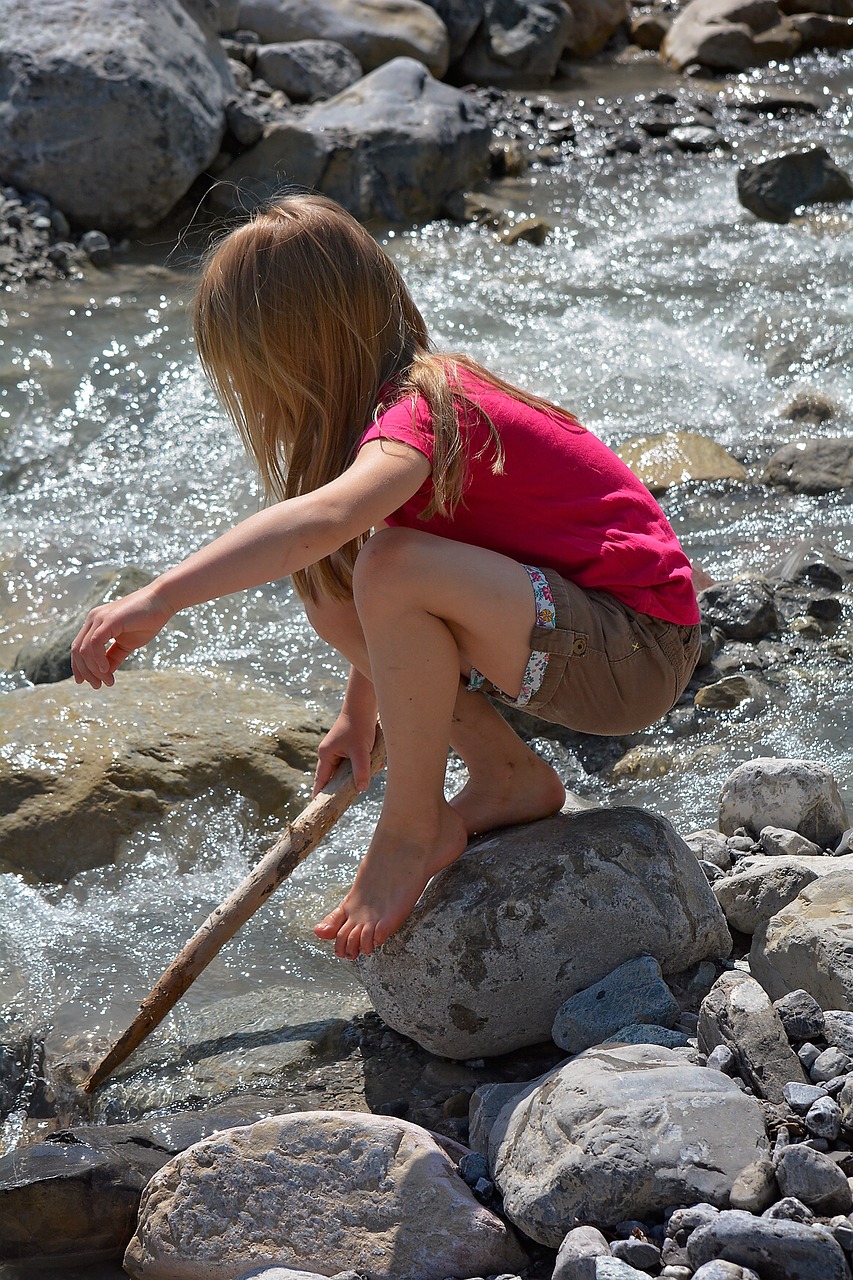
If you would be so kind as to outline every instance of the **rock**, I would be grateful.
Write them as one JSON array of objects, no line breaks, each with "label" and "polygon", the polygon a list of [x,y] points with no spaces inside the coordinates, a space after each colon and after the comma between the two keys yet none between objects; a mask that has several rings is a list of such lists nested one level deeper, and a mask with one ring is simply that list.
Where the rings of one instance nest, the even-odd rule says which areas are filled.
[{"label": "rock", "polygon": [[630,5],[624,0],[574,0],[570,7],[573,22],[564,54],[572,58],[590,58],[602,51],[609,40],[630,18]]},{"label": "rock", "polygon": [[661,57],[679,71],[692,63],[723,70],[741,71],[750,67],[763,65],[775,57],[796,52],[799,42],[792,31],[779,31],[779,39],[767,39],[768,33],[777,31],[783,16],[774,0],[693,0],[677,15],[661,47]]},{"label": "rock", "polygon": [[150,227],[161,220],[217,155],[225,126],[225,103],[235,90],[226,58],[214,34],[198,25],[178,0],[154,0],[142,6],[135,0],[111,0],[108,23],[100,0],[76,0],[72,23],[63,0],[6,0],[0,34],[0,73],[5,87],[0,104],[0,129],[3,139],[0,179],[44,194],[75,223],[113,233]]},{"label": "rock", "polygon": [[719,149],[728,149],[729,145],[714,128],[703,126],[695,125],[693,126],[678,126],[672,129],[668,135],[669,139],[676,144],[680,151],[690,154],[699,154],[706,153]]},{"label": "rock", "polygon": [[720,800],[720,830],[731,836],[741,826],[754,835],[772,823],[798,832],[822,847],[832,847],[848,825],[846,811],[830,769],[823,763],[762,757],[742,764],[730,775],[723,787]]},{"label": "rock", "polygon": [[729,710],[754,697],[758,688],[756,682],[740,675],[731,675],[723,678],[709,685],[702,686],[694,696],[694,705],[706,709]]},{"label": "rock", "polygon": [[778,615],[769,584],[761,578],[748,578],[731,581],[719,581],[699,593],[698,600],[703,619],[712,627],[718,628],[724,635],[733,639],[755,641],[781,629],[782,623]]},{"label": "rock", "polygon": [[804,1041],[823,1036],[825,1028],[825,1015],[817,1001],[806,990],[797,990],[791,992],[774,1002],[774,1006],[781,1020],[789,1040],[796,1041]]},{"label": "rock", "polygon": [[784,1196],[793,1196],[818,1214],[848,1213],[853,1206],[853,1193],[843,1172],[828,1156],[801,1143],[797,1143],[785,1149],[776,1165],[777,1180]]},{"label": "rock", "polygon": [[810,12],[791,14],[786,22],[800,38],[800,47],[803,52],[813,49],[824,49],[828,50],[853,48],[853,20],[848,16],[836,16]]},{"label": "rock", "polygon": [[823,1025],[822,1032],[829,1045],[836,1046],[849,1055],[853,1057],[853,1012],[842,1010],[827,1010],[823,1016]]},{"label": "rock", "polygon": [[774,1000],[800,987],[810,992],[822,1007],[853,1010],[853,873],[840,871],[820,878],[804,888],[800,895],[755,932],[749,958],[751,970]]},{"label": "rock", "polygon": [[343,45],[327,40],[304,40],[260,46],[258,50],[255,65],[255,72],[275,89],[283,90],[293,102],[314,102],[327,99],[342,91],[361,78],[363,71],[358,59]]},{"label": "rock", "polygon": [[660,1264],[661,1250],[657,1246],[647,1239],[642,1239],[632,1235],[626,1239],[613,1242],[612,1249],[613,1256],[643,1272],[655,1270]]},{"label": "rock", "polygon": [[553,230],[553,225],[542,218],[536,217],[519,218],[499,232],[499,238],[505,245],[513,245],[523,240],[538,246],[544,244],[548,236]]},{"label": "rock", "polygon": [[719,1044],[707,1056],[706,1067],[721,1071],[728,1075],[735,1075],[737,1071],[737,1062],[731,1049],[725,1044]]},{"label": "rock", "polygon": [[693,1275],[692,1280],[761,1280],[751,1268],[745,1268],[733,1263],[717,1259],[702,1265]]},{"label": "rock", "polygon": [[[519,1245],[501,1221],[478,1203],[451,1161],[426,1131],[401,1119],[335,1111],[283,1115],[212,1136],[173,1159],[156,1173],[145,1189],[136,1233],[125,1256],[124,1267],[139,1280],[229,1280],[243,1270],[248,1257],[256,1266],[273,1265],[297,1268],[315,1265],[321,1239],[324,1269],[331,1274],[351,1267],[379,1280],[414,1274],[426,1280],[517,1271],[526,1262]],[[247,1207],[235,1215],[234,1204]]]},{"label": "rock", "polygon": [[99,268],[106,268],[112,265],[112,249],[108,237],[100,230],[90,230],[83,235],[80,240],[80,247],[93,265]]},{"label": "rock", "polygon": [[639,1271],[625,1262],[615,1257],[597,1259],[595,1265],[595,1280],[646,1280],[646,1273]]},{"label": "rock", "polygon": [[789,443],[774,453],[768,462],[763,478],[765,483],[785,488],[797,493],[822,494],[853,487],[853,442],[839,438],[802,440]]},{"label": "rock", "polygon": [[689,1037],[681,1031],[657,1025],[644,1023],[633,1023],[625,1026],[602,1042],[602,1044],[642,1044],[655,1045],[671,1048],[687,1047],[690,1043]]},{"label": "rock", "polygon": [[604,1235],[594,1226],[579,1226],[570,1230],[560,1244],[551,1280],[596,1280],[596,1258],[611,1258],[611,1249]]},{"label": "rock", "polygon": [[713,829],[702,829],[687,834],[684,838],[685,842],[692,850],[698,859],[711,862],[724,871],[730,870],[732,862],[725,835]]},{"label": "rock", "polygon": [[450,49],[450,63],[454,63],[461,57],[481,22],[484,14],[484,0],[424,0],[433,8],[444,23],[448,33]]},{"label": "rock", "polygon": [[797,832],[783,828],[771,826],[766,826],[759,832],[759,844],[762,852],[769,856],[821,856],[823,851],[818,844],[808,840]]},{"label": "rock", "polygon": [[823,1086],[791,1082],[785,1085],[783,1092],[784,1099],[792,1111],[799,1115],[805,1115],[815,1102],[828,1096]]},{"label": "rock", "polygon": [[489,1056],[549,1038],[556,1011],[573,994],[599,981],[618,965],[645,953],[656,957],[664,973],[677,973],[702,960],[728,951],[730,941],[720,909],[697,861],[666,821],[637,809],[618,808],[566,814],[487,836],[431,881],[407,922],[383,947],[358,961],[356,970],[382,1020],[431,1051],[450,1057]]},{"label": "rock", "polygon": [[673,1027],[680,1015],[679,1006],[663,979],[659,963],[652,956],[642,956],[618,967],[599,982],[575,994],[558,1009],[552,1029],[553,1040],[569,1054],[576,1054],[587,1048],[600,1043],[630,1023],[656,1022],[665,1027]]},{"label": "rock", "polygon": [[482,21],[456,67],[456,72],[460,80],[489,85],[511,84],[521,79],[547,81],[553,78],[561,56],[568,43],[573,27],[572,12],[559,0],[484,0]]},{"label": "rock", "polygon": [[157,671],[122,671],[114,688],[80,688],[70,681],[16,690],[5,695],[0,740],[0,866],[44,880],[63,881],[84,869],[110,863],[121,839],[151,817],[165,812],[170,805],[215,785],[229,785],[255,800],[266,813],[277,811],[303,788],[313,766],[322,728],[297,702],[248,682],[176,669]]},{"label": "rock", "polygon": [[632,17],[630,27],[630,37],[632,42],[642,49],[652,52],[658,51],[671,25],[672,19],[668,13],[662,10],[653,10],[636,14]]},{"label": "rock", "polygon": [[687,1247],[691,1264],[695,1269],[716,1259],[723,1259],[757,1270],[763,1280],[848,1280],[849,1276],[843,1251],[832,1238],[803,1224],[788,1221],[757,1218],[742,1211],[731,1210],[722,1213],[712,1222],[700,1228],[690,1236]]},{"label": "rock", "polygon": [[489,1149],[489,1138],[493,1127],[499,1115],[511,1100],[518,1097],[525,1086],[514,1083],[486,1083],[475,1088],[469,1103],[469,1143],[473,1151],[486,1156]]},{"label": "rock", "polygon": [[787,223],[797,209],[819,203],[847,201],[853,199],[853,184],[847,174],[838,168],[823,147],[813,146],[792,151],[755,163],[742,166],[738,175],[737,190],[739,202],[757,217],[770,222]]},{"label": "rock", "polygon": [[810,1070],[810,1075],[813,1082],[818,1083],[829,1081],[838,1076],[845,1075],[853,1069],[853,1061],[849,1056],[836,1046],[831,1046],[818,1055],[812,1064]]},{"label": "rock", "polygon": [[746,868],[715,882],[713,890],[730,927],[751,936],[758,928],[799,895],[803,888],[817,878],[817,873],[792,858],[775,858],[770,865]]},{"label": "rock", "polygon": [[367,73],[399,57],[415,59],[426,66],[437,79],[446,74],[449,58],[448,30],[432,7],[420,0],[311,0],[310,5],[301,0],[241,0],[240,15],[241,25],[257,33],[263,44],[309,40],[333,41],[348,48]]},{"label": "rock", "polygon": [[798,1058],[790,1048],[781,1021],[766,994],[754,979],[745,974],[734,971],[722,975],[703,1002],[700,1011],[698,1033],[699,1049],[706,1054],[719,1044],[726,1043],[736,1057],[739,1074],[762,1097],[781,1102],[785,1085],[789,1082],[807,1083]]},{"label": "rock", "polygon": [[736,1174],[765,1152],[766,1142],[760,1108],[726,1077],[686,1062],[679,1052],[648,1046],[589,1049],[533,1084],[502,1112],[491,1135],[492,1168],[510,1220],[535,1240],[555,1249],[573,1225],[595,1221],[605,1232],[627,1218],[647,1219],[659,1215],[667,1205],[707,1201],[725,1205]]},{"label": "rock", "polygon": [[229,131],[241,147],[249,147],[258,142],[263,135],[265,127],[264,118],[248,96],[241,95],[233,98],[226,104],[226,120]]},{"label": "rock", "polygon": [[746,469],[715,442],[697,433],[685,431],[679,431],[653,435],[642,435],[629,438],[616,448],[617,454],[652,492],[659,493],[680,483],[728,479],[741,482],[746,479]]},{"label": "rock", "polygon": [[754,1162],[741,1171],[735,1179],[730,1194],[730,1207],[756,1214],[760,1214],[779,1198],[779,1191],[773,1161],[765,1158]]},{"label": "rock", "polygon": [[107,571],[100,575],[73,614],[53,628],[44,638],[29,641],[18,653],[15,664],[33,684],[53,683],[71,678],[71,644],[78,633],[89,611],[98,605],[115,600],[145,585],[152,580],[151,575],[132,565],[123,569]]},{"label": "rock", "polygon": [[490,128],[476,101],[463,92],[433,79],[422,64],[408,58],[399,58],[383,66],[328,101],[312,107],[290,122],[271,125],[260,143],[223,171],[221,185],[210,198],[213,208],[222,211],[236,204],[248,209],[264,202],[287,181],[314,187],[343,205],[362,221],[374,218],[397,221],[438,216],[451,192],[475,185],[488,169]]},{"label": "rock", "polygon": [[826,1139],[833,1143],[839,1136],[841,1124],[841,1111],[839,1105],[831,1097],[824,1097],[816,1100],[808,1110],[805,1117],[806,1128],[812,1136]]}]

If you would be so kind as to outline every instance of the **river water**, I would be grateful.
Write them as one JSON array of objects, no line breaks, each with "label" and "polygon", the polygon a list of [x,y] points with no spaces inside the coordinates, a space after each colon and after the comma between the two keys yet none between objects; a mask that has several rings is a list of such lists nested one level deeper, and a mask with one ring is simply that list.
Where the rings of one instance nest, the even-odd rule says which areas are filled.
[{"label": "river water", "polygon": [[[757,222],[739,206],[734,190],[738,157],[796,142],[820,141],[846,170],[853,171],[853,58],[815,58],[740,79],[806,89],[827,102],[820,116],[792,115],[747,129],[728,111],[722,125],[735,150],[725,157],[603,158],[588,120],[613,90],[612,72],[582,79],[564,95],[578,128],[578,150],[567,164],[502,186],[512,207],[546,216],[556,229],[545,245],[505,247],[484,231],[442,223],[379,237],[407,279],[439,346],[467,350],[511,379],[564,403],[610,444],[642,431],[699,430],[733,451],[751,470],[746,485],[681,487],[663,501],[685,548],[719,578],[764,570],[805,537],[853,554],[853,511],[847,497],[807,498],[773,493],[758,482],[769,450],[800,434],[779,412],[800,390],[817,389],[838,405],[834,419],[810,431],[833,436],[853,431],[852,207],[842,205],[781,226]],[[194,251],[152,233],[109,272],[6,299],[0,365],[0,566],[0,690],[11,692],[25,681],[12,671],[19,647],[77,606],[103,568],[134,564],[156,573],[258,506],[251,468],[197,368],[187,322]],[[187,802],[127,840],[115,865],[85,872],[66,885],[47,886],[0,876],[0,1008],[11,1031],[47,1026],[53,1054],[81,1032],[99,1043],[123,1030],[141,998],[204,916],[241,878],[275,830],[237,794],[214,792]],[[600,804],[645,804],[668,816],[682,832],[714,824],[720,784],[739,761],[767,753],[825,759],[853,800],[853,739],[847,621],[826,651],[770,673],[766,697],[717,716],[699,737],[665,741],[674,765],[662,778],[609,783],[586,773],[570,752],[541,743],[573,789]],[[291,986],[295,1010],[343,1007],[358,985],[308,928],[348,884],[378,810],[380,783],[376,786],[188,993],[186,1008],[274,983]],[[287,584],[274,584],[182,615],[137,663],[250,673],[264,687],[287,687],[329,717],[339,696],[344,668],[308,630]],[[186,1030],[178,1009],[164,1032],[180,1041]],[[451,764],[450,785],[461,785],[460,768]]]}]

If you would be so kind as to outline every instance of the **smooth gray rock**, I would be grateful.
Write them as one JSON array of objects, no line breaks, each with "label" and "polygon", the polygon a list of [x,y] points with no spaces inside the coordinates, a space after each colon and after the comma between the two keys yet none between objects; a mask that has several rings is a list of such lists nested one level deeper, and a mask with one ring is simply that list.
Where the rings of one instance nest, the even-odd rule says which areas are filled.
[{"label": "smooth gray rock", "polygon": [[836,1046],[830,1046],[816,1057],[810,1068],[810,1077],[814,1083],[826,1082],[837,1076],[845,1075],[853,1069],[853,1061],[850,1056]]},{"label": "smooth gray rock", "polygon": [[680,1052],[648,1046],[589,1049],[536,1082],[505,1108],[493,1127],[490,1143],[492,1167],[510,1220],[533,1239],[556,1249],[571,1226],[596,1221],[604,1231],[627,1219],[647,1220],[660,1214],[667,1205],[703,1200],[725,1205],[739,1170],[766,1153],[766,1139],[759,1106],[724,1075],[691,1065]]},{"label": "smooth gray rock", "polygon": [[638,809],[619,808],[562,815],[487,836],[431,881],[408,920],[385,945],[357,962],[356,970],[382,1019],[432,1052],[451,1057],[489,1056],[549,1038],[556,1010],[575,992],[594,984],[622,963],[645,952],[656,957],[664,972],[678,973],[702,959],[726,953],[730,943],[723,917],[697,861],[666,821]]},{"label": "smooth gray rock", "polygon": [[682,1031],[652,1024],[636,1023],[622,1028],[613,1035],[600,1043],[605,1044],[643,1044],[656,1045],[668,1048],[687,1047],[690,1043],[689,1037]]},{"label": "smooth gray rock", "polygon": [[695,1269],[718,1258],[756,1269],[763,1280],[849,1280],[849,1274],[844,1254],[837,1242],[806,1225],[788,1221],[758,1218],[741,1211],[732,1210],[720,1214],[715,1221],[691,1234],[687,1247],[690,1262]]},{"label": "smooth gray rock", "polygon": [[[812,146],[794,150],[760,162],[743,164],[738,174],[737,191],[739,202],[759,219],[776,223],[788,223],[797,209],[819,203],[850,201],[853,197],[853,183],[845,172],[838,167],[823,146]],[[771,460],[767,476],[783,469]],[[787,450],[793,450],[796,446],[788,445]]]},{"label": "smooth gray rock", "polygon": [[759,844],[763,853],[769,856],[820,856],[823,852],[820,846],[807,839],[797,832],[774,826],[766,826],[759,834]]},{"label": "smooth gray rock", "polygon": [[730,1076],[737,1073],[737,1062],[734,1054],[727,1044],[719,1044],[707,1056],[706,1067],[721,1071]]},{"label": "smooth gray rock", "polygon": [[0,35],[0,77],[4,86],[0,101],[0,180],[43,194],[76,223],[115,234],[150,227],[162,219],[216,156],[225,129],[225,103],[235,90],[227,59],[214,32],[196,22],[180,0],[110,0],[108,22],[102,0],[75,0],[72,20],[66,0],[5,0]]},{"label": "smooth gray rock", "polygon": [[596,1280],[596,1258],[611,1257],[611,1249],[605,1237],[596,1227],[586,1225],[574,1228],[568,1232],[560,1244],[554,1269],[552,1275],[552,1280]]},{"label": "smooth gray rock", "polygon": [[126,1270],[138,1280],[230,1280],[246,1269],[246,1263],[304,1269],[315,1264],[321,1245],[325,1270],[330,1273],[352,1268],[379,1280],[410,1276],[441,1280],[445,1277],[515,1273],[525,1265],[525,1256],[510,1229],[476,1201],[452,1162],[427,1132],[406,1121],[367,1114],[330,1111],[283,1115],[212,1136],[173,1159],[156,1173],[144,1191],[137,1229],[123,1261]]},{"label": "smooth gray rock", "polygon": [[776,1166],[776,1177],[783,1195],[795,1197],[819,1215],[846,1214],[853,1208],[853,1193],[844,1174],[838,1165],[825,1154],[801,1143],[797,1143],[784,1150]]},{"label": "smooth gray rock", "polygon": [[633,1023],[653,1023],[672,1028],[680,1015],[679,1006],[663,979],[659,962],[650,956],[641,956],[619,966],[597,983],[573,995],[558,1009],[552,1029],[552,1037],[557,1045],[572,1055],[603,1041],[621,1029]]},{"label": "smooth gray rock", "polygon": [[[798,990],[789,993],[774,1002],[774,1006],[782,1022],[789,1040],[796,1041],[806,1041],[824,1035],[826,1024],[824,1012],[811,994],[804,990]],[[852,1024],[850,1042],[853,1048],[853,1026]],[[843,1016],[853,1019],[853,1015],[848,1014]],[[838,1043],[834,1039],[830,1043]]]},{"label": "smooth gray rock", "polygon": [[730,1195],[730,1207],[756,1214],[760,1214],[778,1199],[779,1191],[773,1162],[766,1158],[754,1162],[740,1172],[733,1183]]},{"label": "smooth gray rock", "polygon": [[758,758],[740,765],[730,776],[723,787],[720,799],[720,830],[731,836],[740,826],[756,836],[766,825],[775,824],[796,831],[823,847],[832,847],[849,824],[845,808],[831,771],[826,765],[818,762],[778,758]]},{"label": "smooth gray rock", "polygon": [[756,1272],[749,1268],[742,1267],[737,1264],[721,1260],[715,1260],[702,1265],[693,1275],[692,1280],[760,1280]]},{"label": "smooth gray rock", "polygon": [[853,484],[853,449],[849,440],[837,439],[814,439],[790,442],[775,452],[768,461],[763,478],[766,483],[797,493],[819,495],[850,488]]},{"label": "smooth gray rock", "polygon": [[828,1096],[825,1089],[819,1085],[790,1082],[784,1086],[783,1093],[784,1100],[794,1112],[804,1116],[817,1101]]},{"label": "smooth gray rock", "polygon": [[573,27],[571,12],[558,0],[484,0],[483,18],[457,67],[457,72],[463,81],[485,84],[508,84],[522,77],[549,80],[554,76],[560,58],[569,40]]},{"label": "smooth gray rock", "polygon": [[749,866],[714,883],[713,890],[730,927],[751,936],[758,927],[795,899],[804,887],[817,878],[817,872],[794,858],[782,858],[764,859],[761,864]]},{"label": "smooth gray rock", "polygon": [[700,860],[708,861],[725,871],[731,870],[732,861],[726,838],[722,833],[713,829],[701,829],[690,833],[684,837],[686,843],[693,851]]},{"label": "smooth gray rock", "polygon": [[647,1272],[653,1270],[660,1265],[661,1253],[660,1248],[649,1240],[631,1236],[626,1239],[614,1241],[611,1247],[611,1251],[614,1256],[643,1272]]},{"label": "smooth gray rock", "polygon": [[824,1014],[822,1032],[829,1045],[836,1046],[849,1055],[853,1057],[853,1012],[846,1010],[827,1009]]},{"label": "smooth gray rock", "polygon": [[723,974],[702,1003],[699,1016],[698,1039],[700,1051],[708,1053],[719,1044],[727,1044],[735,1056],[739,1073],[759,1095],[774,1101],[782,1101],[784,1088],[789,1082],[808,1083],[799,1060],[789,1045],[782,1023],[765,992],[754,979],[745,974],[734,971]]},{"label": "smooth gray rock", "polygon": [[646,1280],[646,1273],[635,1268],[624,1261],[615,1257],[609,1258],[598,1258],[595,1262],[595,1280]]},{"label": "smooth gray rock", "polygon": [[294,102],[314,102],[327,99],[344,90],[361,78],[364,73],[358,59],[344,46],[333,41],[321,40],[305,40],[259,46],[254,67],[255,75],[263,79],[274,88],[283,91]]},{"label": "smooth gray rock", "polygon": [[511,1100],[518,1097],[526,1086],[513,1083],[489,1083],[478,1086],[474,1091],[469,1102],[469,1145],[473,1151],[486,1156],[489,1150],[489,1138],[493,1127],[499,1115]]},{"label": "smooth gray rock", "polygon": [[754,933],[749,959],[751,971],[772,998],[777,999],[793,990],[805,989],[826,1009],[853,1009],[853,871],[839,871],[821,877],[803,889],[797,897]]}]

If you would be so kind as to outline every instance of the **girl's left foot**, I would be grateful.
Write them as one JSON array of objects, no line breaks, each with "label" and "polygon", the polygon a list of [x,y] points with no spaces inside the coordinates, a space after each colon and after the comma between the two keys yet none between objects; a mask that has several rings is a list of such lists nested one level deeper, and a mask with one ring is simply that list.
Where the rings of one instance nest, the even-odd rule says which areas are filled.
[{"label": "girl's left foot", "polygon": [[532,822],[552,815],[560,810],[566,797],[564,784],[554,769],[533,751],[527,751],[525,755],[511,764],[499,765],[496,760],[485,777],[471,778],[450,803],[464,823],[469,837],[502,827]]},{"label": "girl's left foot", "polygon": [[356,959],[361,954],[368,955],[390,937],[405,921],[432,876],[456,860],[466,849],[467,835],[463,822],[449,805],[444,804],[431,830],[418,838],[410,824],[397,834],[388,822],[380,821],[357,873],[353,886],[340,905],[313,928],[315,934],[322,939],[335,942],[335,954],[340,958]]}]

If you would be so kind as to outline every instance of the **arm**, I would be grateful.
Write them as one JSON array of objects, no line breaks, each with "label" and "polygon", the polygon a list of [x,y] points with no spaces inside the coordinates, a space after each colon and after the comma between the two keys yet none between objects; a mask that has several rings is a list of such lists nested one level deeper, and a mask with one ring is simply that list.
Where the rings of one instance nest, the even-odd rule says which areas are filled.
[{"label": "arm", "polygon": [[284,577],[317,562],[377,524],[413,496],[430,473],[430,463],[421,452],[403,443],[377,440],[364,445],[354,462],[340,477],[314,491],[258,512],[130,596],[92,611],[72,647],[72,668],[78,684],[87,681],[95,687],[114,684],[114,671],[130,652],[148,642],[174,614],[183,608]]},{"label": "arm", "polygon": [[316,796],[324,787],[342,760],[350,759],[354,780],[359,791],[365,791],[370,781],[369,761],[376,734],[377,706],[373,683],[354,666],[350,672],[342,708],[334,724],[318,748],[318,762],[312,794]]}]

